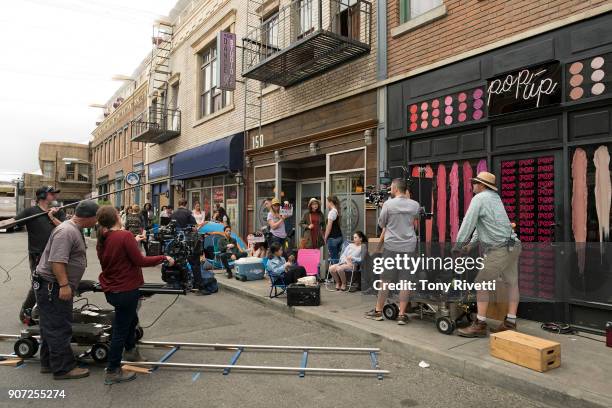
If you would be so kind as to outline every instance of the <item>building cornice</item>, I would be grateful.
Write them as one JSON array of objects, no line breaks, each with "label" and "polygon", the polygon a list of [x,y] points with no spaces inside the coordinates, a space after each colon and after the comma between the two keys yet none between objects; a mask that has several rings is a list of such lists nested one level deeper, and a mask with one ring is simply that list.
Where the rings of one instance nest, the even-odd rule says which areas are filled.
[{"label": "building cornice", "polygon": [[[139,104],[146,101],[148,85],[148,82],[143,82],[124,102],[107,117],[93,130],[92,134],[94,138],[92,142],[92,146],[95,146],[98,138],[104,138],[106,137],[105,133],[110,130],[113,130],[117,128],[117,122],[124,116],[135,108]],[[120,126],[126,125],[126,123],[121,123]]]}]

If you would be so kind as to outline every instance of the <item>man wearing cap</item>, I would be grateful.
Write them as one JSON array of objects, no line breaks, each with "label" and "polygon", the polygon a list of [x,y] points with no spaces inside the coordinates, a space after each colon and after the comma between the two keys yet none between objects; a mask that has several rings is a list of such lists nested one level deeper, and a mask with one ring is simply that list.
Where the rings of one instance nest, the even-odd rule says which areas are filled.
[{"label": "man wearing cap", "polygon": [[[491,329],[492,332],[516,329],[516,317],[519,301],[518,272],[518,261],[521,250],[521,244],[514,231],[496,187],[495,176],[487,172],[481,172],[472,180],[474,196],[466,213],[457,236],[457,241],[453,249],[456,252],[466,253],[479,244],[484,257],[484,266],[479,272],[474,281],[479,282],[485,282],[496,281],[496,285],[507,285],[509,299],[507,316],[497,329]],[[484,337],[487,333],[486,314],[489,301],[487,291],[477,291],[477,319],[467,328],[459,329],[458,334],[464,337]]]},{"label": "man wearing cap", "polygon": [[[54,228],[59,225],[65,220],[65,215],[63,211],[57,209],[54,203],[60,191],[51,186],[46,186],[39,188],[36,192],[36,205],[23,210],[15,218],[16,221],[35,215],[46,212],[49,216],[41,216],[30,219],[22,223],[26,226],[28,234],[28,249],[30,272],[34,273],[40,259],[40,257]],[[19,320],[27,324],[31,316],[31,311],[36,302],[34,291],[31,286],[19,314]]]},{"label": "man wearing cap", "polygon": [[37,268],[34,283],[34,287],[40,316],[41,346],[40,352],[41,366],[41,373],[53,373],[55,379],[73,379],[87,377],[90,371],[77,367],[71,346],[73,295],[77,289],[87,265],[85,242],[82,233],[82,228],[92,228],[96,223],[96,214],[98,207],[96,202],[89,200],[81,202],[76,208],[74,216],[54,229],[44,250]]}]

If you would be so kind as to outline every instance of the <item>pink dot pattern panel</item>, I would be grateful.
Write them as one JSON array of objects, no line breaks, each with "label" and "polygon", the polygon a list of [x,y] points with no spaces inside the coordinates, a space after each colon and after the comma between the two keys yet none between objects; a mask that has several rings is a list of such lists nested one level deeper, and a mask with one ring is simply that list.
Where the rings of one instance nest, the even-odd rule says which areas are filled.
[{"label": "pink dot pattern panel", "polygon": [[566,87],[566,100],[572,102],[599,96],[610,93],[612,88],[612,53],[608,53],[584,59],[567,64],[566,71],[566,76],[567,80]]},{"label": "pink dot pattern panel", "polygon": [[408,105],[408,122],[407,127],[409,133],[420,132],[431,129],[437,129],[484,119],[486,117],[485,104],[485,93],[483,87],[476,88],[438,97],[434,99],[426,100],[416,101]]},{"label": "pink dot pattern panel", "polygon": [[502,161],[499,175],[501,184],[500,195],[510,221],[516,224],[516,232],[522,243],[522,251],[519,263],[519,284],[521,295],[536,298],[552,299],[555,294],[555,256],[551,243],[555,238],[555,215],[554,156],[537,156]]}]

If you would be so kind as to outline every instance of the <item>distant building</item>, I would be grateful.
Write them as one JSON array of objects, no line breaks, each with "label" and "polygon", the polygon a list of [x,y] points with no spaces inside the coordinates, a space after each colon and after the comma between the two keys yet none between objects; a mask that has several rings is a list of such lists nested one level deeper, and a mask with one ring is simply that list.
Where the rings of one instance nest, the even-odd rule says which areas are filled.
[{"label": "distant building", "polygon": [[49,185],[61,190],[59,204],[64,205],[84,199],[91,193],[91,166],[89,145],[85,144],[62,142],[42,142],[39,146],[39,156],[40,174],[32,173],[25,173],[23,177],[24,207],[30,207],[36,201],[35,192],[39,187]]}]

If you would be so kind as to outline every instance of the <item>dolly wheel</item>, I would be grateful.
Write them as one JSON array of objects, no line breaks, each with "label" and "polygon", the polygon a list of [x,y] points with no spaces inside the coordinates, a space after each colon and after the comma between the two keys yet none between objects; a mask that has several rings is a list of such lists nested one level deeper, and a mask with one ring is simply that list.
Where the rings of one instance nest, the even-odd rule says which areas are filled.
[{"label": "dolly wheel", "polygon": [[141,326],[137,326],[135,329],[135,339],[136,341],[140,341],[143,338],[144,334],[144,330]]},{"label": "dolly wheel", "polygon": [[436,326],[439,332],[445,334],[449,335],[453,333],[456,327],[455,322],[454,322],[450,319],[447,317],[441,317],[436,320]]},{"label": "dolly wheel", "polygon": [[108,345],[109,344],[101,343],[97,343],[92,346],[92,347],[90,354],[93,360],[98,363],[103,363],[107,361],[110,349]]},{"label": "dolly wheel", "polygon": [[15,343],[14,347],[14,351],[17,356],[24,359],[33,357],[37,353],[39,346],[38,342],[34,337],[24,338],[20,339]]},{"label": "dolly wheel", "polygon": [[394,303],[388,303],[390,304],[386,304],[383,308],[383,316],[388,320],[396,320],[399,314],[399,307]]}]

